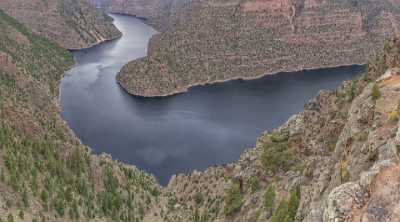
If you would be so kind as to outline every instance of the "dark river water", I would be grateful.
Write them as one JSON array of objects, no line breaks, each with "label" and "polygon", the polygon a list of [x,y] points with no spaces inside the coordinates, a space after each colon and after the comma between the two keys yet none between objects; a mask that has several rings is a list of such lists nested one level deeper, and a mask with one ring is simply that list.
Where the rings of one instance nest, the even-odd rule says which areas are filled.
[{"label": "dark river water", "polygon": [[67,73],[61,84],[62,115],[83,143],[88,145],[97,153],[109,153],[116,159],[136,166],[155,175],[162,184],[166,184],[172,174],[204,169],[211,165],[230,162],[237,159],[244,150],[254,146],[257,138],[263,131],[275,128],[283,123],[292,115],[301,111],[305,103],[322,89],[334,89],[343,81],[355,77],[364,67],[356,66],[279,74],[249,81],[239,80],[193,88],[186,93],[164,98],[142,98],[129,95],[116,83],[115,76],[122,66],[129,61],[146,55],[148,40],[156,32],[140,20],[133,17],[114,14],[115,24],[124,34],[121,39],[105,43],[90,49],[73,52],[77,65]]}]

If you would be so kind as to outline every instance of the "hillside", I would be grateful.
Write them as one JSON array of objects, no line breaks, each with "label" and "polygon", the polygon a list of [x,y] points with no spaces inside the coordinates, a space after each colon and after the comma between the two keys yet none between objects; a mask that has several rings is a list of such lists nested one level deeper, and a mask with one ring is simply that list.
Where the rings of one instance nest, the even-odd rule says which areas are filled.
[{"label": "hillside", "polygon": [[151,209],[152,213],[146,215],[145,221],[214,221],[251,222],[255,221],[282,222],[301,221],[305,222],[384,221],[399,221],[400,217],[399,193],[400,179],[400,124],[399,120],[400,116],[400,75],[399,64],[400,41],[396,39],[385,44],[384,52],[368,65],[368,70],[359,79],[346,82],[335,91],[323,91],[315,98],[305,105],[305,110],[289,119],[284,125],[271,132],[266,132],[258,139],[256,147],[243,153],[239,160],[230,164],[211,167],[203,172],[194,172],[190,174],[174,176],[161,195],[161,201]]},{"label": "hillside", "polygon": [[148,206],[155,202],[158,191],[158,186],[153,177],[142,172],[131,166],[124,165],[113,160],[106,155],[96,156],[75,137],[61,118],[58,101],[58,83],[63,75],[73,64],[73,59],[70,54],[55,43],[32,33],[23,25],[0,10],[0,80],[0,221],[139,221],[146,214]]},{"label": "hillside", "polygon": [[90,3],[94,6],[108,12],[112,13],[127,14],[135,16],[141,18],[146,18],[146,22],[148,23],[160,31],[162,30],[166,30],[169,25],[169,21],[168,17],[172,10],[173,4],[173,0],[162,0],[164,1],[156,0],[90,0]]},{"label": "hillside", "polygon": [[2,0],[0,3],[0,9],[2,9],[8,14],[12,16],[31,29],[37,34],[41,35],[53,40],[64,48],[71,49],[77,49],[86,48],[107,40],[118,38],[121,34],[112,23],[112,18],[102,12],[96,10],[90,6],[86,0],[24,0]]},{"label": "hillside", "polygon": [[[186,91],[191,86],[240,78],[249,79],[272,73],[355,64],[363,64],[382,47],[385,40],[395,34],[400,26],[400,6],[396,1],[386,0],[329,1],[323,0],[316,1],[310,0],[243,0],[239,1],[231,0],[220,1],[206,0],[193,0],[191,1],[172,1],[166,13],[161,13],[168,22],[167,30],[153,37],[151,41],[147,57],[130,62],[122,69],[117,78],[118,82],[131,94],[143,96],[162,96]],[[134,4],[121,12],[136,14],[130,8],[140,9],[143,5],[141,1],[127,1]],[[158,21],[151,16],[152,12],[148,12],[151,24]]]},{"label": "hillside", "polygon": [[323,91],[306,105],[304,111],[292,117],[282,126],[271,132],[266,132],[258,138],[256,147],[243,153],[238,161],[225,165],[214,166],[204,171],[174,176],[167,187],[160,188],[153,177],[133,167],[118,162],[106,155],[93,155],[73,134],[61,118],[58,100],[58,84],[65,71],[74,64],[70,54],[54,42],[34,34],[26,27],[0,10],[0,64],[0,221],[147,221],[152,222],[199,221],[250,221],[284,222],[301,221],[307,222],[368,221],[398,221],[400,217],[399,193],[400,181],[400,104],[400,39],[395,39],[384,44],[383,50],[368,66],[366,73],[356,80],[346,82],[335,91]]}]

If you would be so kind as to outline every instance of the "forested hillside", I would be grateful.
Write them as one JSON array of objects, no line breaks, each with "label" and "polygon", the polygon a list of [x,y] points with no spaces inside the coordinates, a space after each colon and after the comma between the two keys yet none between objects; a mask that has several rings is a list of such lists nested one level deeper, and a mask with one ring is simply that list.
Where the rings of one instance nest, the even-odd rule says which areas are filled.
[{"label": "forested hillside", "polygon": [[99,156],[92,155],[89,148],[82,145],[78,139],[72,134],[60,116],[58,100],[58,82],[63,75],[73,64],[73,58],[67,51],[59,47],[56,43],[34,34],[16,20],[0,11],[0,81],[0,221],[121,221],[140,221],[146,213],[148,206],[154,202],[158,194],[158,189],[154,178],[142,172],[131,166],[127,166],[117,162],[105,155]]}]

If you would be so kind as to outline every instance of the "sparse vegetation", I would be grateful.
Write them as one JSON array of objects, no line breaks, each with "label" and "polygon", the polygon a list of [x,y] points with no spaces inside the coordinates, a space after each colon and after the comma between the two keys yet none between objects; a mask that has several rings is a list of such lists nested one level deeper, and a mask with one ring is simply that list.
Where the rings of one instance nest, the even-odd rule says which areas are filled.
[{"label": "sparse vegetation", "polygon": [[256,176],[252,176],[249,180],[250,192],[253,193],[257,192],[260,188],[260,182],[258,177]]},{"label": "sparse vegetation", "polygon": [[344,183],[348,182],[350,179],[350,173],[348,169],[348,162],[346,161],[342,161],[340,164],[340,174],[341,182]]},{"label": "sparse vegetation", "polygon": [[239,211],[240,211],[241,208],[243,203],[243,195],[241,192],[240,188],[240,184],[237,182],[233,182],[231,186],[231,187],[226,190],[224,200],[225,202],[224,213],[226,216],[230,216]]},{"label": "sparse vegetation", "polygon": [[274,173],[281,169],[285,171],[289,170],[293,165],[296,159],[289,146],[289,139],[288,135],[284,132],[280,132],[276,131],[271,134],[264,136],[262,146],[263,150],[261,158],[265,170],[269,171]]},{"label": "sparse vegetation", "polygon": [[264,194],[264,207],[268,210],[273,210],[275,206],[275,197],[276,195],[275,190],[272,184],[269,184],[266,189],[265,193]]},{"label": "sparse vegetation", "polygon": [[292,191],[288,200],[284,199],[281,201],[273,216],[270,221],[273,222],[294,222],[300,202],[301,195],[300,194],[300,189],[301,188],[297,187],[292,190]]},{"label": "sparse vegetation", "polygon": [[371,97],[373,101],[374,101],[378,100],[381,96],[380,90],[378,85],[375,83],[372,88],[371,93]]},{"label": "sparse vegetation", "polygon": [[390,122],[395,123],[399,121],[399,114],[397,110],[390,112],[388,116]]}]

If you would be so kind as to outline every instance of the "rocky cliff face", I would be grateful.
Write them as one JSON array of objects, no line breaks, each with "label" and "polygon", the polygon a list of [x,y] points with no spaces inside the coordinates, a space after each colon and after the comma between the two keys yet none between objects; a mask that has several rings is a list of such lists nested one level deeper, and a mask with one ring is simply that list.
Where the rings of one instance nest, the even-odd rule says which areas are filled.
[{"label": "rocky cliff face", "polygon": [[400,177],[400,124],[399,120],[400,82],[399,56],[400,40],[395,40],[386,44],[384,53],[368,65],[368,71],[358,79],[346,82],[337,91],[323,91],[305,106],[305,110],[289,119],[287,123],[272,132],[267,132],[259,138],[256,147],[243,153],[238,161],[230,164],[212,167],[203,172],[194,172],[188,175],[178,175],[173,177],[165,189],[158,204],[151,209],[152,213],[146,215],[145,221],[266,221],[275,222],[282,221],[327,222],[350,221],[398,221],[400,217],[399,193]]},{"label": "rocky cliff face", "polygon": [[[395,1],[357,0],[353,1],[297,0],[280,1],[276,0],[228,0],[224,1],[202,0],[180,1],[169,13],[167,31],[153,37],[151,41],[148,57],[131,62],[124,67],[118,76],[118,81],[129,93],[144,96],[160,96],[183,92],[191,86],[240,78],[256,78],[266,74],[289,71],[354,64],[363,64],[381,48],[385,39],[395,34],[400,26],[400,13],[399,4]],[[130,2],[137,8],[142,7]]]},{"label": "rocky cliff face", "polygon": [[2,0],[0,3],[0,9],[2,9],[8,14],[16,18],[31,29],[37,34],[39,34],[55,41],[61,46],[68,49],[77,49],[86,48],[107,40],[118,38],[121,34],[112,23],[112,19],[102,12],[96,10],[90,6],[86,0],[28,0]]},{"label": "rocky cliff face", "polygon": [[0,221],[141,221],[149,206],[154,203],[158,192],[158,186],[153,177],[142,172],[132,166],[127,166],[117,162],[105,155],[98,156],[90,153],[90,149],[80,143],[61,118],[58,101],[58,82],[63,75],[73,64],[73,58],[67,51],[59,47],[56,43],[35,35],[23,25],[0,10],[0,198]]}]

